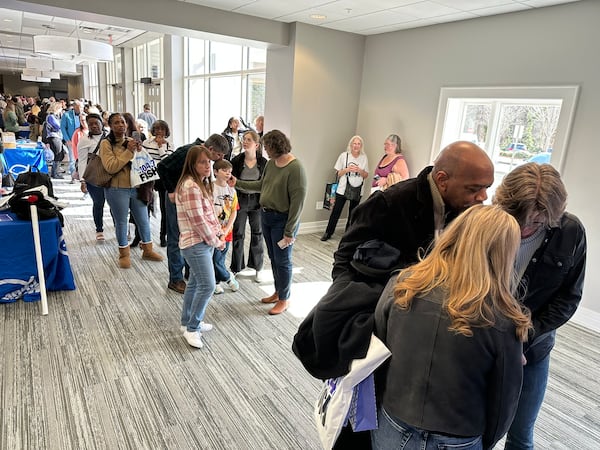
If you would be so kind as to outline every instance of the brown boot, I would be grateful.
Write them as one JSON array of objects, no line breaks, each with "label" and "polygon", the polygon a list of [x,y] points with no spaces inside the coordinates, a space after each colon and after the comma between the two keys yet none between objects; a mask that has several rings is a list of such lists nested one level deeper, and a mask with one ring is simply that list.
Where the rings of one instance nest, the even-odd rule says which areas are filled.
[{"label": "brown boot", "polygon": [[270,316],[271,315],[277,315],[282,313],[288,309],[289,305],[289,301],[287,300],[278,300],[274,307],[269,311]]},{"label": "brown boot", "polygon": [[276,292],[270,296],[260,299],[261,303],[269,304],[270,303],[275,303],[278,301],[279,301],[278,293]]},{"label": "brown boot", "polygon": [[128,246],[126,247],[119,247],[119,264],[120,268],[129,268],[131,267],[130,256],[130,247]]},{"label": "brown boot", "polygon": [[150,243],[143,244],[145,243],[140,244],[143,251],[142,254],[142,259],[154,261],[163,261],[164,258],[159,254],[153,251],[153,245],[151,241]]}]

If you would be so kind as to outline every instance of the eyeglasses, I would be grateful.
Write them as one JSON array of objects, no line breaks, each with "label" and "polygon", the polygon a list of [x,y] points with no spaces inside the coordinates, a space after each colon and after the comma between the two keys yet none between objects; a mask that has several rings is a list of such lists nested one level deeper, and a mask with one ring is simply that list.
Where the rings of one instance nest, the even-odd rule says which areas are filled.
[{"label": "eyeglasses", "polygon": [[532,222],[526,223],[521,225],[521,228],[524,229],[537,230],[545,225],[544,222],[538,221],[534,221]]}]

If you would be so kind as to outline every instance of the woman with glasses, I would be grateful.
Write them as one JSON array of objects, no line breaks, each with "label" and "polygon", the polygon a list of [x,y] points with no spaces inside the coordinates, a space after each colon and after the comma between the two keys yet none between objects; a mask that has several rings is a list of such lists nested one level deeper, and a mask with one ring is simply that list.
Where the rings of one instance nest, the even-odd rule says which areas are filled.
[{"label": "woman with glasses", "polygon": [[493,202],[516,218],[520,226],[521,239],[515,265],[521,288],[521,302],[531,310],[533,327],[524,346],[523,386],[516,414],[508,432],[505,450],[534,449],[534,425],[543,401],[548,378],[550,354],[555,342],[556,330],[573,316],[581,299],[585,273],[587,247],[585,229],[577,217],[566,211],[567,193],[558,171],[549,164],[539,164],[531,162],[522,165],[507,174],[496,191]]}]

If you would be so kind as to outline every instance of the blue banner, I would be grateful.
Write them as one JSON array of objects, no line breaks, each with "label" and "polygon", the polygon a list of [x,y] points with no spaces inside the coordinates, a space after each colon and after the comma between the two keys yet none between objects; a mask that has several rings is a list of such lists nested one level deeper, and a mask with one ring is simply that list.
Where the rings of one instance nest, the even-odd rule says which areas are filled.
[{"label": "blue banner", "polygon": [[[1,212],[0,223],[0,303],[13,302],[22,297],[25,301],[35,301],[40,299],[40,292],[35,255],[32,226],[31,222],[17,219],[15,215],[11,213]],[[63,234],[64,233],[57,218],[40,221],[40,236],[46,285],[47,291],[74,290],[75,284]]]},{"label": "blue banner", "polygon": [[17,141],[17,147],[13,149],[4,149],[3,158],[6,165],[4,169],[4,174],[9,172],[14,175],[15,178],[20,173],[28,170],[29,166],[36,168],[41,172],[48,173],[48,167],[45,158],[43,145],[40,143],[35,143],[27,144],[21,141]]}]

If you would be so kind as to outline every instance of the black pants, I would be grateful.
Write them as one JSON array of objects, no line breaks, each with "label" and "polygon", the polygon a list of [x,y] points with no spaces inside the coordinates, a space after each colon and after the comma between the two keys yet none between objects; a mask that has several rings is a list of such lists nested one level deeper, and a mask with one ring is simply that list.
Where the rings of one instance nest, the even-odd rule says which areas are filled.
[{"label": "black pants", "polygon": [[[331,213],[325,233],[328,235],[333,235],[339,219],[345,204],[347,200],[345,196],[336,193],[335,201],[333,209]],[[349,207],[348,220],[346,225],[346,229],[348,226],[350,217],[355,207],[359,204],[360,200],[352,201],[351,199],[349,202]]]},{"label": "black pants", "polygon": [[261,221],[261,214],[259,202],[259,194],[248,194],[238,193],[239,208],[233,228],[233,246],[230,269],[234,274],[246,268],[244,250],[244,245],[246,222],[248,220],[251,232],[251,238],[249,250],[248,267],[252,268],[258,271],[262,270],[263,264],[264,252]]},{"label": "black pants", "polygon": [[165,205],[167,194],[166,188],[156,189],[159,195],[160,215],[160,240],[166,239],[166,214]]},{"label": "black pants", "polygon": [[54,155],[54,161],[53,161],[51,174],[53,177],[58,175],[58,170],[61,162],[64,155],[62,152],[62,139],[58,137],[51,137],[48,142],[51,150]]}]

